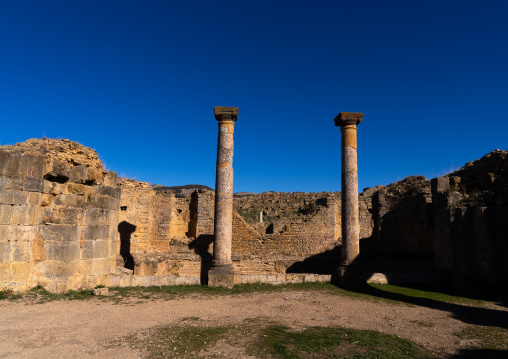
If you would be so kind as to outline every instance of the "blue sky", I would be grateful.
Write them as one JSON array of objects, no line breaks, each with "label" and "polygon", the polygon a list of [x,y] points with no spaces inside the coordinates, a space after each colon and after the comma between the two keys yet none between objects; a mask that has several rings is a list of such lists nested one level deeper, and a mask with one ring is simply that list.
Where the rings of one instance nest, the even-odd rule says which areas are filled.
[{"label": "blue sky", "polygon": [[70,138],[96,150],[108,168],[125,177],[168,185],[198,183],[214,187],[217,133],[217,123],[213,115],[213,106],[239,106],[239,116],[235,130],[235,192],[290,191],[320,192],[340,190],[340,131],[332,121],[340,111],[366,113],[358,130],[359,188],[384,185],[418,173],[432,179],[496,149],[508,149],[508,1],[501,1],[209,1],[0,1],[0,144],[11,144],[35,137]]}]

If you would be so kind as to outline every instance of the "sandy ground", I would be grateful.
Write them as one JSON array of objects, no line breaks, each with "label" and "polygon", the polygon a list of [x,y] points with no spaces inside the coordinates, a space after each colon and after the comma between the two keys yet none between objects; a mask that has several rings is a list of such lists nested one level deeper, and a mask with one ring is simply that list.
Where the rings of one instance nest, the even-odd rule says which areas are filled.
[{"label": "sandy ground", "polygon": [[[489,308],[471,308],[460,305],[446,305],[441,308],[429,308],[433,305],[413,306],[357,299],[320,292],[302,291],[292,291],[222,296],[206,296],[196,295],[168,301],[157,299],[137,303],[138,299],[117,304],[98,300],[57,301],[41,304],[28,304],[21,301],[14,302],[0,301],[0,358],[144,358],[144,353],[128,347],[106,348],[115,339],[158,325],[169,324],[182,324],[182,319],[194,317],[222,324],[240,324],[244,319],[266,317],[273,321],[295,328],[314,326],[340,326],[361,329],[371,329],[413,340],[443,357],[457,353],[459,349],[469,344],[453,335],[471,324],[487,324],[481,321],[487,316],[506,317],[508,309],[491,304]],[[229,356],[227,352],[224,357],[237,357],[233,347]],[[421,323],[432,323],[431,327]]]}]

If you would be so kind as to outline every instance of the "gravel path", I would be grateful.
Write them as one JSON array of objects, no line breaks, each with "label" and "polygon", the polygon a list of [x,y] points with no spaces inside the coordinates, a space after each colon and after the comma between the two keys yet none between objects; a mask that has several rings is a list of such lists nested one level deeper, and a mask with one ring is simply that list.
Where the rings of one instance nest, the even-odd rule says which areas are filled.
[{"label": "gravel path", "polygon": [[[27,304],[21,301],[11,302],[0,302],[0,358],[141,358],[144,353],[128,347],[118,348],[106,348],[107,344],[119,338],[156,325],[169,324],[182,324],[182,318],[196,317],[221,324],[240,324],[244,319],[266,317],[273,321],[296,328],[315,326],[340,326],[361,329],[369,329],[406,338],[424,346],[442,357],[457,353],[459,349],[470,343],[460,340],[453,334],[476,322],[487,315],[507,317],[508,309],[492,305],[488,308],[477,308],[460,305],[447,305],[439,309],[358,299],[321,292],[301,291],[290,291],[223,296],[210,296],[196,295],[168,301],[157,299],[140,302],[130,299],[118,304],[97,299],[69,301],[57,301],[41,304]],[[235,357],[233,348],[230,357]]]}]

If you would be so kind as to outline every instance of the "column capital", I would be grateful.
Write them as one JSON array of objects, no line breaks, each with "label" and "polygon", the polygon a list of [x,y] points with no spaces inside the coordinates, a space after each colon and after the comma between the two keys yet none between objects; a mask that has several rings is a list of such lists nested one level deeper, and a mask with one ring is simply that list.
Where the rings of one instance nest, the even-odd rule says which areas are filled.
[{"label": "column capital", "polygon": [[363,117],[363,113],[341,112],[336,116],[334,120],[335,122],[335,126],[341,126],[339,127],[349,126],[353,125],[354,126],[358,125],[361,122]]},{"label": "column capital", "polygon": [[223,107],[218,106],[214,107],[214,113],[215,117],[219,122],[228,121],[237,121],[238,113],[238,107]]}]

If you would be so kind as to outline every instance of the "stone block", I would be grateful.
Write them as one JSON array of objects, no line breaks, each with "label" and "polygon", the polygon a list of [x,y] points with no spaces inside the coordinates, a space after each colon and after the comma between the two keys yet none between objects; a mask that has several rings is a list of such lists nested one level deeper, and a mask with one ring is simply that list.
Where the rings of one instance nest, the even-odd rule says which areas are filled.
[{"label": "stone block", "polygon": [[117,176],[116,172],[110,171],[105,175],[104,180],[104,185],[109,186],[116,186],[117,184]]},{"label": "stone block", "polygon": [[93,259],[92,264],[91,270],[89,274],[94,275],[99,275],[108,274],[113,272],[114,267],[113,263],[109,260],[97,260]]},{"label": "stone block", "polygon": [[85,232],[85,239],[88,240],[96,240],[100,239],[105,240],[109,238],[110,231],[110,227],[106,225],[90,225],[86,227]]},{"label": "stone block", "polygon": [[6,264],[11,262],[11,250],[12,252],[11,242],[6,242],[0,241],[0,265]]},{"label": "stone block", "polygon": [[66,262],[71,261],[78,261],[80,254],[80,249],[78,243],[74,242],[54,242],[50,243],[46,242],[46,255],[48,260],[62,261]]},{"label": "stone block", "polygon": [[107,196],[99,196],[95,198],[95,202],[94,203],[97,208],[99,208],[109,210],[113,210],[118,211],[120,207],[119,203],[119,199]]},{"label": "stone block", "polygon": [[119,250],[118,245],[116,240],[111,240],[111,239],[108,241],[109,245],[109,252],[111,256],[115,254],[119,254]]},{"label": "stone block", "polygon": [[52,170],[50,174],[46,176],[46,179],[53,182],[64,183],[68,181],[70,177],[70,167],[68,163],[66,162],[55,160],[52,164]]},{"label": "stone block", "polygon": [[12,261],[15,262],[30,262],[31,260],[31,243],[29,242],[11,242],[12,250]]},{"label": "stone block", "polygon": [[447,177],[439,177],[431,180],[431,189],[432,193],[442,193],[449,192],[450,190],[450,179]]},{"label": "stone block", "polygon": [[120,198],[121,190],[121,188],[119,187],[107,186],[104,185],[102,186],[97,187],[96,191],[98,195],[102,195],[116,198]]},{"label": "stone block", "polygon": [[87,192],[87,186],[83,185],[85,184],[73,183],[69,183],[67,187],[69,194],[75,194],[84,196]]},{"label": "stone block", "polygon": [[20,166],[20,172],[26,175],[32,177],[41,178],[45,175],[45,171],[46,159],[42,156],[27,153],[22,155]]},{"label": "stone block", "polygon": [[45,180],[44,182],[44,186],[43,191],[45,193],[56,195],[63,194],[66,188],[66,186],[62,184]]},{"label": "stone block", "polygon": [[0,151],[0,175],[4,174],[4,172],[8,165],[10,157],[10,152],[4,151]]},{"label": "stone block", "polygon": [[11,215],[13,206],[7,205],[0,205],[0,225],[6,225],[10,224],[11,219]]},{"label": "stone block", "polygon": [[35,229],[35,227],[30,225],[26,226],[18,225],[12,226],[0,226],[0,241],[4,241],[8,240],[12,242],[17,241],[24,242],[28,242],[32,240]]},{"label": "stone block", "polygon": [[23,262],[19,262],[21,263],[12,263],[11,266],[11,280],[14,282],[25,282],[25,283],[29,280],[30,274],[31,271],[33,267],[33,263]]},{"label": "stone block", "polygon": [[[50,279],[66,280],[75,274],[77,270],[79,265],[78,261],[61,261],[47,260],[38,264],[38,268],[42,273],[42,275]],[[56,280],[54,283],[57,284]]]},{"label": "stone block", "polygon": [[93,257],[96,258],[108,258],[109,256],[109,242],[105,240],[97,240],[93,242],[94,244]]},{"label": "stone block", "polygon": [[1,246],[0,248],[0,290],[5,289],[5,284],[11,280],[11,264],[8,262],[2,263],[2,257]]},{"label": "stone block", "polygon": [[82,225],[84,222],[84,216],[85,210],[81,208],[60,208],[54,212],[53,218],[57,223],[61,224]]},{"label": "stone block", "polygon": [[107,287],[103,287],[105,288],[94,288],[91,292],[92,295],[97,296],[107,296],[109,295],[109,291]]},{"label": "stone block", "polygon": [[25,180],[23,188],[24,191],[33,192],[43,192],[44,188],[44,181],[42,178],[30,177],[26,177]]},{"label": "stone block", "polygon": [[38,208],[30,206],[12,206],[11,213],[11,218],[10,225],[34,225],[39,224]]},{"label": "stone block", "polygon": [[40,232],[44,241],[52,241],[61,242],[76,241],[77,244],[81,238],[81,233],[82,229],[78,226],[65,224],[47,224],[39,227]]},{"label": "stone block", "polygon": [[86,184],[89,185],[94,185],[99,184],[101,183],[103,179],[103,175],[102,170],[93,167],[89,167],[87,168],[86,169]]},{"label": "stone block", "polygon": [[[18,175],[19,173],[20,166],[21,160],[21,154],[11,153],[10,153],[6,162],[4,166],[3,165],[3,170],[2,174],[7,175]],[[6,151],[0,151],[0,152],[4,153]],[[2,162],[1,159],[0,162]]]},{"label": "stone block", "polygon": [[38,230],[35,234],[33,243],[32,244],[32,257],[35,262],[45,261],[46,259],[46,253],[45,244],[41,234]]},{"label": "stone block", "polygon": [[110,223],[111,215],[111,211],[107,210],[94,208],[91,208],[86,210],[85,218],[87,226],[88,225],[107,225]]},{"label": "stone block", "polygon": [[81,253],[81,259],[93,259],[94,257],[94,242],[92,241],[87,241],[83,242]]},{"label": "stone block", "polygon": [[10,189],[5,189],[7,190],[1,190],[0,193],[0,204],[9,205],[26,205],[28,202],[28,193]]},{"label": "stone block", "polygon": [[[40,197],[40,206],[42,207],[46,207],[51,205],[56,198],[57,196],[55,195],[43,193]],[[33,194],[35,193],[30,193]]]},{"label": "stone block", "polygon": [[25,180],[25,176],[11,175],[7,175],[5,176],[1,176],[0,179],[0,189],[8,189],[19,190],[23,190]]},{"label": "stone block", "polygon": [[69,207],[73,207],[82,206],[84,205],[84,201],[83,196],[76,195],[72,194],[61,194],[54,200],[54,204],[57,205]]},{"label": "stone block", "polygon": [[35,192],[29,192],[28,195],[28,205],[37,207],[41,206],[41,200],[43,195],[41,193]]},{"label": "stone block", "polygon": [[87,175],[86,167],[83,165],[79,165],[71,168],[70,169],[69,174],[70,172],[69,178],[69,182],[81,184],[85,184]]},{"label": "stone block", "polygon": [[232,265],[227,265],[221,266],[212,267],[208,273],[208,285],[213,287],[215,286],[219,287],[232,288],[234,285],[234,271]]}]

